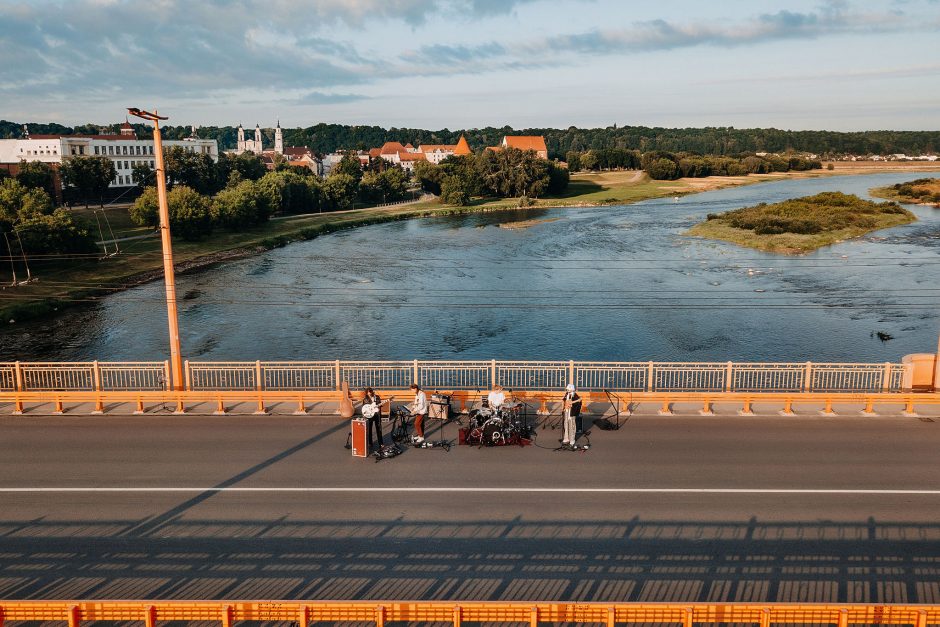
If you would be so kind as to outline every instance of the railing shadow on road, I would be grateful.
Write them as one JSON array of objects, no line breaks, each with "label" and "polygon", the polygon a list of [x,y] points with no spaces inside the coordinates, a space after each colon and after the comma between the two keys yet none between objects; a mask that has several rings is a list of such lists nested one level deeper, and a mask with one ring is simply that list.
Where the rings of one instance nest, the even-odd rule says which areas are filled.
[{"label": "railing shadow on road", "polygon": [[765,522],[755,519],[709,523],[658,520],[504,521],[421,522],[402,518],[386,520],[189,520],[172,516],[155,527],[151,519],[90,522],[47,519],[0,523],[0,599],[105,598],[203,599],[240,598],[310,599],[537,600],[632,602],[741,602],[940,603],[940,523],[910,524],[869,519],[851,523],[821,522]]}]

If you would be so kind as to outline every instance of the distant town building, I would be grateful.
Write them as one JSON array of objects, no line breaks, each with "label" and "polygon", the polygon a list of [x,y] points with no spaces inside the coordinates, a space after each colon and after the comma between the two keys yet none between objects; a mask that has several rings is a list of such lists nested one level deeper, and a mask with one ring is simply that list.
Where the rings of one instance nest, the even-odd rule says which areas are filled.
[{"label": "distant town building", "polygon": [[438,164],[443,160],[450,156],[454,155],[455,150],[457,146],[444,144],[438,145],[423,144],[418,147],[418,151],[424,155],[426,160],[434,164]]},{"label": "distant town building", "polygon": [[[242,154],[246,152],[251,152],[258,155],[264,154],[262,133],[260,126],[256,124],[254,132],[254,139],[250,139],[246,140],[245,133],[243,126],[240,123],[237,128],[237,144],[233,154]],[[266,151],[273,154],[284,154],[282,130],[278,120],[275,130],[275,138],[273,150]]]},{"label": "distant town building", "polygon": [[283,149],[283,154],[290,166],[307,168],[312,172],[318,175],[322,174],[322,167],[321,162],[308,147],[288,147]]},{"label": "distant town building", "polygon": [[521,150],[534,150],[540,158],[548,160],[548,153],[544,138],[543,136],[504,136],[499,146],[487,147],[487,150],[498,151],[508,148],[515,148]]},{"label": "distant town building", "polygon": [[[56,170],[63,159],[73,156],[105,156],[113,161],[117,174],[109,187],[120,187],[136,185],[132,175],[132,168],[139,162],[155,168],[153,139],[138,139],[132,125],[126,121],[120,127],[119,134],[78,135],[46,134],[30,134],[26,132],[21,139],[0,139],[0,167],[12,171],[11,165],[18,165],[20,161],[38,161],[52,165]],[[217,161],[219,156],[217,140],[197,138],[194,127],[191,136],[183,140],[163,140],[164,150],[176,146],[193,153],[204,154]]]},{"label": "distant town building", "polygon": [[456,146],[455,145],[454,154],[456,156],[463,156],[473,154],[465,137],[466,136],[461,135]]},{"label": "distant town building", "polygon": [[360,151],[338,151],[324,155],[321,161],[320,170],[321,176],[326,177],[330,175],[335,167],[347,154],[355,156],[359,160],[360,166],[364,166],[368,165],[370,158],[370,152]]},{"label": "distant town building", "polygon": [[415,163],[419,161],[427,161],[426,156],[411,144],[403,145],[399,142],[387,142],[380,148],[369,150],[369,158],[380,158],[399,166],[408,171],[413,171]]}]

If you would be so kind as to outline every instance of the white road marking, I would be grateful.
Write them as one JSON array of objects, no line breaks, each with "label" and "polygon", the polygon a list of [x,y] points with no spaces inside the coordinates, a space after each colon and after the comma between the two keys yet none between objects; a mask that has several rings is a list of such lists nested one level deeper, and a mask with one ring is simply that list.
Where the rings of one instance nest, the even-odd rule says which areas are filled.
[{"label": "white road marking", "polygon": [[305,493],[518,493],[621,494],[753,494],[856,495],[915,495],[940,496],[940,489],[846,489],[704,488],[587,488],[583,487],[561,488],[517,487],[423,487],[401,488],[379,487],[0,487],[0,494],[25,493],[193,493],[216,492],[253,493],[282,493],[286,492]]}]

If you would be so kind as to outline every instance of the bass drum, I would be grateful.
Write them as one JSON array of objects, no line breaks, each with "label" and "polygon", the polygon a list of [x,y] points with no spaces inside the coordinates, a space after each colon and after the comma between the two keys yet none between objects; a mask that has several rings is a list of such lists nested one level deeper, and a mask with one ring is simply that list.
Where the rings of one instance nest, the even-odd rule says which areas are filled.
[{"label": "bass drum", "polygon": [[503,421],[497,418],[492,418],[483,426],[482,433],[482,444],[489,446],[498,446],[504,444]]},{"label": "bass drum", "polygon": [[478,427],[482,428],[485,423],[493,417],[493,412],[487,408],[482,409],[474,409],[470,411],[468,415],[469,419],[469,423],[471,427]]}]

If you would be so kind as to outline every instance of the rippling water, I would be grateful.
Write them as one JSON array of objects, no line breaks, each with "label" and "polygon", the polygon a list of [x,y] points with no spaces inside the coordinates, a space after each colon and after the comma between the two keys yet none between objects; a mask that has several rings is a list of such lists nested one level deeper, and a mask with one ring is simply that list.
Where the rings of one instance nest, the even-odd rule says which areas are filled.
[{"label": "rippling water", "polygon": [[[681,235],[708,213],[833,190],[866,196],[868,188],[914,179],[918,173],[905,173],[784,181],[615,207],[508,212],[415,220],[373,226],[334,234],[178,278],[183,352],[186,358],[210,360],[393,359],[767,360],[870,361],[896,360],[906,353],[934,351],[938,330],[936,273],[940,263],[940,210],[912,206],[920,221],[796,257],[773,255]],[[111,296],[92,307],[70,311],[56,320],[12,326],[0,334],[0,350],[6,359],[165,359],[167,333],[161,283],[154,283]],[[524,229],[510,230],[496,226],[517,219],[552,219]],[[880,330],[895,337],[883,343],[874,334]]]}]

